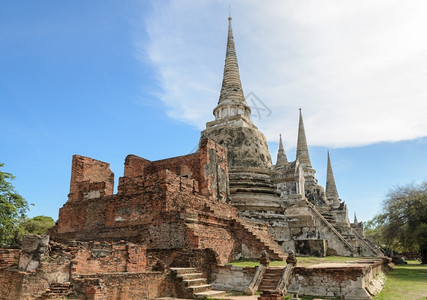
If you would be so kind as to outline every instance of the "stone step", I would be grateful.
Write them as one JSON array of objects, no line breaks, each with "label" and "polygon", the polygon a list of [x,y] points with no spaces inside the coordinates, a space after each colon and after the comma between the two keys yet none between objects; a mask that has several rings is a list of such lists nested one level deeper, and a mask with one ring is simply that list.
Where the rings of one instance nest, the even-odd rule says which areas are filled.
[{"label": "stone step", "polygon": [[281,253],[281,252],[278,248],[268,247],[272,252],[278,256],[284,255],[286,257],[285,255]]},{"label": "stone step", "polygon": [[183,279],[183,280],[187,280],[196,279],[203,277],[203,274],[201,273],[184,273],[186,274],[181,274],[176,276]]},{"label": "stone step", "polygon": [[279,250],[269,248],[268,246],[267,249],[268,250],[270,251],[269,255],[270,253],[270,259],[274,259],[285,260],[287,256],[278,251]]},{"label": "stone step", "polygon": [[53,290],[65,290],[69,289],[69,286],[50,286],[50,289]]},{"label": "stone step", "polygon": [[268,268],[265,272],[264,275],[264,277],[268,275],[274,275],[272,276],[278,275],[276,276],[281,276],[281,275],[283,272],[283,268],[273,269]]},{"label": "stone step", "polygon": [[281,273],[279,274],[264,274],[263,278],[267,280],[273,280],[281,277],[282,274]]},{"label": "stone step", "polygon": [[280,279],[280,278],[278,279],[269,281],[265,281],[263,278],[262,284],[259,286],[271,286],[275,288],[276,288],[277,285]]},{"label": "stone step", "polygon": [[255,232],[252,232],[255,236],[258,241],[261,242],[267,246],[269,246],[271,248],[275,249],[277,248],[278,250],[277,244],[274,242],[264,238],[260,236]]},{"label": "stone step", "polygon": [[199,299],[207,298],[211,299],[215,299],[220,297],[226,295],[226,291],[215,290],[211,290],[209,291],[202,292],[198,293],[195,293],[194,296]]},{"label": "stone step", "polygon": [[240,225],[242,227],[248,232],[253,235],[255,239],[266,247],[266,250],[269,254],[271,259],[275,259],[284,260],[286,259],[286,255],[279,249],[276,242],[270,238],[266,238],[264,235],[265,233],[255,229],[244,221],[236,219],[236,224]]},{"label": "stone step", "polygon": [[69,292],[69,289],[50,289],[50,293],[59,294],[65,294]]},{"label": "stone step", "polygon": [[260,285],[259,290],[264,291],[271,290],[275,290],[282,276],[283,270],[283,268],[279,268],[271,267],[272,268],[267,268],[264,274],[262,281]]},{"label": "stone step", "polygon": [[273,247],[277,247],[277,243],[275,241],[265,237],[261,234],[264,234],[261,232],[253,231],[250,233],[253,233],[257,238],[258,239],[267,244]]},{"label": "stone step", "polygon": [[70,282],[66,282],[64,283],[51,283],[49,288],[47,289],[43,295],[44,299],[46,299],[53,296],[63,296],[67,295],[71,292],[70,287],[71,289],[71,284]]},{"label": "stone step", "polygon": [[205,278],[198,278],[194,279],[186,279],[182,281],[188,286],[195,286],[200,285],[207,284],[207,279]]},{"label": "stone step", "polygon": [[211,284],[207,284],[207,280],[201,272],[196,272],[199,271],[195,268],[171,268],[172,273],[178,278],[182,279],[183,286],[189,295],[192,295],[192,298],[210,298],[214,296],[220,296],[226,293],[223,291],[212,291]]},{"label": "stone step", "polygon": [[265,273],[264,278],[268,280],[273,280],[281,277],[281,274],[266,274]]},{"label": "stone step", "polygon": [[267,246],[269,249],[271,251],[278,255],[282,254],[281,253],[279,249],[273,246],[271,246],[267,245]]},{"label": "stone step", "polygon": [[270,274],[281,274],[279,273],[283,272],[284,267],[268,267],[266,271],[265,269],[265,273]]},{"label": "stone step", "polygon": [[195,268],[183,268],[175,267],[170,269],[176,274],[179,275],[191,273],[197,273],[197,269]]},{"label": "stone step", "polygon": [[259,287],[259,291],[264,291],[275,290],[277,286],[276,285],[272,285],[262,286],[262,285]]},{"label": "stone step", "polygon": [[267,246],[271,247],[272,248],[276,247],[275,246],[273,243],[260,237],[256,239],[261,242],[262,242]]},{"label": "stone step", "polygon": [[279,252],[271,249],[270,250],[267,246],[267,252],[269,252],[269,258],[275,260],[286,260],[287,257]]},{"label": "stone step", "polygon": [[51,287],[68,287],[72,284],[70,282],[58,283],[59,282],[54,283],[56,282],[50,284]]},{"label": "stone step", "polygon": [[188,288],[192,290],[193,294],[199,293],[211,290],[211,285],[209,284],[202,284],[200,285],[188,286]]},{"label": "stone step", "polygon": [[281,278],[281,274],[272,276],[264,275],[263,280],[270,281],[272,281],[277,280]]}]

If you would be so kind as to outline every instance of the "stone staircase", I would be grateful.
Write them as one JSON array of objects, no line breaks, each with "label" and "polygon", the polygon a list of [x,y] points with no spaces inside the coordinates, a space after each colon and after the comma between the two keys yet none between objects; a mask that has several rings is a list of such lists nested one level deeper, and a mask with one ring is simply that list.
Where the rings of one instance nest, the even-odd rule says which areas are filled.
[{"label": "stone staircase", "polygon": [[373,244],[370,240],[359,235],[360,234],[356,231],[353,231],[353,233],[360,243],[360,242],[365,244],[365,247],[371,251],[371,256],[374,256],[383,257],[384,255],[378,247]]},{"label": "stone staircase", "polygon": [[258,290],[262,291],[271,290],[276,290],[277,287],[282,276],[283,270],[283,268],[280,268],[268,267],[265,272]]},{"label": "stone staircase", "polygon": [[67,282],[63,283],[51,283],[49,288],[39,297],[37,298],[38,300],[53,299],[67,299],[67,296],[73,295],[75,293],[72,291],[72,287],[70,282]]},{"label": "stone staircase", "polygon": [[331,224],[332,224],[332,225],[336,223],[335,220],[335,219],[330,212],[326,211],[322,212],[319,211],[324,218]]},{"label": "stone staircase", "polygon": [[[287,255],[280,250],[277,243],[276,243],[271,235],[266,231],[265,232],[257,229],[248,222],[243,219],[236,216],[231,218],[231,220],[235,226],[245,231],[260,243],[264,245],[265,251],[269,254],[269,258],[275,260],[286,260]],[[213,214],[216,218],[221,218],[221,212],[217,211],[212,205],[205,204],[206,212]]]},{"label": "stone staircase", "polygon": [[226,294],[226,291],[212,290],[211,285],[207,283],[207,279],[195,268],[170,268],[173,273],[179,280],[181,284],[181,290],[180,290],[183,295],[178,295],[179,297],[200,298],[209,298],[222,296]]},{"label": "stone staircase", "polygon": [[349,244],[349,243],[335,228],[332,224],[325,219],[321,213],[317,210],[315,206],[306,199],[304,200],[306,201],[308,208],[309,206],[316,217],[317,215],[320,219],[337,237],[338,238],[342,241],[347,249],[353,253],[351,254],[356,254],[356,251],[353,246]]},{"label": "stone staircase", "polygon": [[286,260],[287,255],[281,251],[278,247],[278,245],[271,236],[268,232],[262,232],[256,229],[251,225],[247,222],[240,218],[234,220],[235,224],[242,227],[249,233],[254,236],[254,238],[265,246],[265,251],[269,254],[269,258],[275,260]]}]

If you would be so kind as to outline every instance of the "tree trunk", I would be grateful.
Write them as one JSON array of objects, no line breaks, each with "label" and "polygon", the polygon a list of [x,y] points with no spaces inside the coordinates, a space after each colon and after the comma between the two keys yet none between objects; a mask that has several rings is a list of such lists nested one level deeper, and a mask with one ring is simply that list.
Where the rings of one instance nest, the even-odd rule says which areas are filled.
[{"label": "tree trunk", "polygon": [[427,245],[422,247],[421,248],[421,256],[422,262],[420,263],[424,264],[427,264]]}]

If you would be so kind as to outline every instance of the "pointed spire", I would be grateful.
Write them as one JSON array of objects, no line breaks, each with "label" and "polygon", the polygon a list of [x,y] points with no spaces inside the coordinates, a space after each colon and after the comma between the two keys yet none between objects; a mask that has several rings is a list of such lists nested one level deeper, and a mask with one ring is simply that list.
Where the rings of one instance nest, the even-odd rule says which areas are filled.
[{"label": "pointed spire", "polygon": [[304,169],[308,168],[312,169],[306,138],[303,121],[301,109],[300,107],[299,112],[299,124],[298,133],[297,148],[297,152],[296,154],[297,158],[301,164]]},{"label": "pointed spire", "polygon": [[280,133],[279,135],[279,151],[282,150],[284,151],[283,142],[282,141],[282,137]]},{"label": "pointed spire", "polygon": [[235,46],[232,28],[231,17],[228,17],[229,23],[227,45],[224,69],[222,85],[218,105],[214,110],[214,114],[218,120],[228,116],[243,115],[249,117],[251,112],[250,108],[247,104],[244,95],[241,83]]},{"label": "pointed spire", "polygon": [[220,95],[219,102],[220,103],[227,100],[235,102],[246,102],[244,96],[240,78],[237,57],[235,47],[234,39],[232,29],[231,17],[228,18],[229,21],[228,34],[227,46],[223,78],[222,87]]},{"label": "pointed spire", "polygon": [[358,224],[358,220],[357,219],[356,213],[354,211],[354,224]]},{"label": "pointed spire", "polygon": [[278,151],[276,165],[282,165],[288,163],[287,155],[286,154],[284,150],[281,134],[280,133],[279,145],[279,149]]},{"label": "pointed spire", "polygon": [[328,200],[334,200],[334,202],[339,202],[339,198],[335,182],[329,152],[328,150],[327,154],[328,158],[327,165],[327,171],[326,190],[326,196]]}]

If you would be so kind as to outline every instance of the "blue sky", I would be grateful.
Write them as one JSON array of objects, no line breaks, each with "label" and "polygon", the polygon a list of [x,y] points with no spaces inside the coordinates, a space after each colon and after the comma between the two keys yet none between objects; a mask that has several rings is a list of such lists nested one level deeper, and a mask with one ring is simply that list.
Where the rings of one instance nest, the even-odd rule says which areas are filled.
[{"label": "blue sky", "polygon": [[133,154],[154,160],[190,153],[197,144],[204,123],[213,119],[212,111],[218,101],[226,44],[228,6],[231,2],[234,32],[243,88],[246,94],[252,92],[269,111],[253,117],[253,121],[267,136],[272,157],[276,157],[278,134],[282,133],[288,158],[294,160],[298,117],[298,107],[302,108],[312,161],[320,183],[324,186],[326,171],[326,150],[330,152],[339,194],[348,205],[350,218],[356,210],[359,220],[368,220],[376,214],[387,191],[395,185],[427,180],[427,124],[425,117],[427,110],[427,43],[424,36],[427,23],[424,15],[426,4],[420,1],[321,1],[273,1],[267,6],[258,1],[109,1],[1,1],[0,9],[0,161],[6,164],[2,170],[14,173],[16,189],[32,204],[30,216],[47,215],[57,218],[58,210],[67,201],[72,155],[79,154],[109,162],[117,180],[122,174],[125,155]]}]

